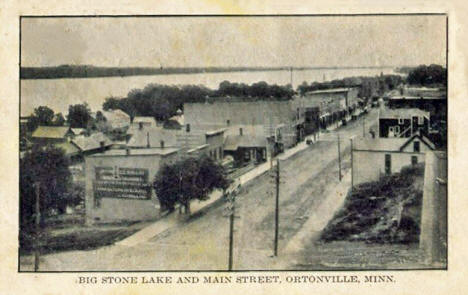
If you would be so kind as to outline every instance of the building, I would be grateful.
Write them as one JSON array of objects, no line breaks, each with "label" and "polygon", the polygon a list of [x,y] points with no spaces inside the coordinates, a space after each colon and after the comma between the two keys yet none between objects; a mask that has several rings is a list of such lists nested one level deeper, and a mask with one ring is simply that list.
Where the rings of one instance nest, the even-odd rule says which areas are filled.
[{"label": "building", "polygon": [[134,149],[135,148],[155,148],[157,147],[162,148],[169,147],[173,148],[178,147],[177,140],[177,135],[178,131],[174,130],[167,130],[162,128],[156,127],[151,127],[146,128],[142,127],[135,131],[132,136],[127,143],[127,147]]},{"label": "building", "polygon": [[427,136],[429,134],[430,118],[430,113],[416,108],[405,109],[407,108],[395,109],[380,108],[379,113],[379,137],[401,137],[408,138],[419,132]]},{"label": "building", "polygon": [[124,129],[129,127],[131,119],[130,116],[126,113],[119,109],[114,109],[116,110],[102,111],[103,116],[106,118],[106,121],[112,129]]},{"label": "building", "polygon": [[228,135],[225,141],[224,148],[225,154],[233,157],[234,161],[234,166],[241,167],[249,164],[250,163],[258,164],[267,160],[268,142],[266,137],[262,136],[254,136],[256,135],[244,136],[242,132],[238,135]]},{"label": "building", "polygon": [[159,203],[152,187],[153,179],[162,165],[174,163],[177,159],[177,148],[157,148],[119,149],[113,149],[97,154],[92,155],[85,158],[86,191],[86,198],[85,203],[87,224],[120,222],[125,221],[134,221],[153,220],[159,216]]},{"label": "building", "polygon": [[339,88],[320,90],[310,91],[304,94],[302,98],[302,106],[305,112],[305,129],[307,135],[314,133],[320,128],[324,129],[336,122],[344,119],[349,120],[359,105],[359,99],[357,96],[360,89],[352,87],[353,88]]},{"label": "building", "polygon": [[299,99],[283,100],[274,99],[268,100],[257,100],[254,98],[213,98],[208,101],[201,103],[188,103],[184,104],[184,123],[192,130],[198,130],[206,132],[223,128],[227,128],[226,135],[230,135],[231,129],[237,134],[238,130],[243,129],[243,136],[260,136],[266,138],[273,138],[277,140],[277,145],[286,148],[294,146],[303,139],[304,113]]},{"label": "building", "polygon": [[405,166],[425,161],[425,152],[435,150],[434,144],[426,137],[420,134],[416,134],[409,138],[360,138],[353,141],[352,150],[352,184],[355,185],[366,182],[374,181],[378,180],[381,176],[399,172]]},{"label": "building", "polygon": [[442,120],[446,120],[447,106],[447,96],[446,89],[442,88],[410,87],[400,89],[399,93],[395,93],[388,98],[388,104],[389,108],[417,108],[429,112],[431,116],[431,121]]},{"label": "building", "polygon": [[52,144],[63,143],[68,141],[73,138],[73,134],[69,126],[63,126],[38,126],[32,134],[31,138],[34,143],[41,144]]}]

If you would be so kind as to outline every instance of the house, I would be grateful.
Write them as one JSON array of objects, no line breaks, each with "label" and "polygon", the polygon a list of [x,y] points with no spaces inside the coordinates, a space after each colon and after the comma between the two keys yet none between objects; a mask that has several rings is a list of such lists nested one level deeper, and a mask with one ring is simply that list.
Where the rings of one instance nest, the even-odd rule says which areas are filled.
[{"label": "house", "polygon": [[71,131],[70,127],[66,126],[38,126],[32,134],[31,138],[34,143],[43,144],[50,144],[63,143],[70,140],[73,136],[73,132]]},{"label": "house", "polygon": [[414,108],[407,109],[405,108],[395,109],[381,108],[379,111],[379,137],[410,137],[419,132],[426,135],[429,135],[430,117],[429,112]]},{"label": "house", "polygon": [[124,129],[129,127],[131,119],[129,115],[123,111],[119,109],[114,109],[116,110],[102,111],[103,116],[106,118],[106,121],[112,129]]},{"label": "house", "polygon": [[100,153],[87,156],[85,162],[85,176],[86,192],[85,203],[87,224],[133,221],[155,220],[159,215],[160,205],[152,187],[153,179],[162,165],[174,163],[177,159],[178,149],[165,147],[158,148],[118,149],[113,149]]},{"label": "house", "polygon": [[[241,98],[235,97],[227,98],[211,98],[208,101],[200,103],[184,103],[184,124],[192,130],[198,130],[206,132],[223,128],[228,128],[227,136],[232,129],[237,131],[242,128],[244,135],[260,136],[266,138],[276,138],[281,146],[288,148],[293,146],[303,139],[304,113],[299,99],[281,100],[277,99],[265,100],[245,97]],[[275,136],[281,128],[281,136]]]},{"label": "house", "polygon": [[425,161],[425,152],[435,150],[434,144],[424,135],[418,133],[408,138],[398,137],[400,138],[360,138],[352,142],[352,184],[355,185],[365,182],[376,181],[383,175],[387,175],[398,172],[405,166],[414,164]]}]

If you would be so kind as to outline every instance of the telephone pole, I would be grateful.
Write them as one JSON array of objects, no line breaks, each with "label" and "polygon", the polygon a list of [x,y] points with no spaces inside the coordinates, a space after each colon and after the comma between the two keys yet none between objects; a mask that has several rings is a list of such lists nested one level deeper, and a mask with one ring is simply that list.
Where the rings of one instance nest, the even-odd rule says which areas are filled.
[{"label": "telephone pole", "polygon": [[228,267],[228,271],[232,271],[233,263],[233,253],[234,233],[234,229],[235,209],[235,196],[232,194],[229,195],[230,207],[231,211],[230,214],[229,239],[229,254]]},{"label": "telephone pole", "polygon": [[337,134],[338,151],[338,160],[339,176],[339,181],[343,180],[342,179],[341,170],[341,161],[340,144],[340,136],[338,132]]},{"label": "telephone pole", "polygon": [[275,213],[275,226],[274,247],[274,256],[278,256],[278,246],[279,226],[279,195],[280,175],[280,162],[278,158],[277,160],[276,175],[275,184],[276,182],[276,192]]},{"label": "telephone pole", "polygon": [[35,230],[34,261],[34,271],[37,272],[39,268],[40,245],[40,220],[41,216],[40,209],[40,182],[35,182],[34,184],[36,197],[35,202]]},{"label": "telephone pole", "polygon": [[363,118],[363,137],[365,137],[365,118]]}]

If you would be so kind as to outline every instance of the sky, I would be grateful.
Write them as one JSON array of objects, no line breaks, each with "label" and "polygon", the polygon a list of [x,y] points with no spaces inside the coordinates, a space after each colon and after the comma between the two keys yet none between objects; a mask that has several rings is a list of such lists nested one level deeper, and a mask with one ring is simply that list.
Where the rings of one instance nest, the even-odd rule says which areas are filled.
[{"label": "sky", "polygon": [[260,17],[145,17],[97,18],[93,17],[67,18],[23,18],[21,25],[21,66],[53,66],[65,64],[83,64],[99,66],[198,67],[221,66],[311,66],[410,66],[435,63],[445,66],[446,54],[446,16],[414,16],[392,16]]}]

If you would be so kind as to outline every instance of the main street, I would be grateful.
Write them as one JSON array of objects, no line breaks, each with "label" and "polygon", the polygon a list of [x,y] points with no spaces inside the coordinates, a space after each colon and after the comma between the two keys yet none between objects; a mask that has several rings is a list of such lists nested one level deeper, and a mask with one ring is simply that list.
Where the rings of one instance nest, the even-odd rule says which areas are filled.
[{"label": "main street", "polygon": [[[280,162],[280,173],[281,177],[280,194],[279,253],[278,257],[272,257],[273,249],[275,214],[275,206],[274,181],[269,172],[259,176],[242,188],[236,199],[236,212],[234,236],[234,253],[233,270],[248,269],[252,270],[271,269],[284,265],[283,251],[291,240],[300,232],[312,213],[314,218],[327,218],[317,211],[328,196],[326,192],[339,184],[338,175],[338,161],[337,132],[340,136],[342,174],[350,172],[350,137],[362,136],[364,126],[368,137],[369,127],[375,124],[377,119],[377,110],[372,110],[370,113],[334,131],[321,135],[320,140],[316,143],[286,160]],[[134,246],[112,246],[90,251],[72,251],[42,256],[41,270],[62,271],[85,270],[145,270],[149,271],[178,270],[226,270],[228,262],[229,234],[229,219],[225,211],[226,203],[219,202],[207,210],[194,216],[186,222],[162,233],[147,241]]]}]

